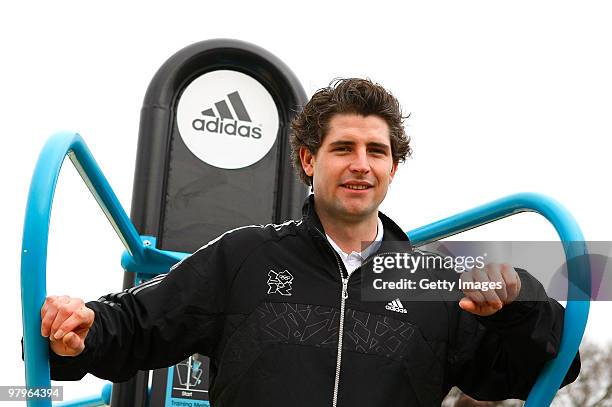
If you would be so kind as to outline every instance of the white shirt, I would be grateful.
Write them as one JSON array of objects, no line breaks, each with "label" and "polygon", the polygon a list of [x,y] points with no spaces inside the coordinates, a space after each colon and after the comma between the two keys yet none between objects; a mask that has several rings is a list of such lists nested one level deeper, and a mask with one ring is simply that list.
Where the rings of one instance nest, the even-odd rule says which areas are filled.
[{"label": "white shirt", "polygon": [[377,226],[377,234],[375,240],[361,252],[356,252],[354,251],[349,254],[345,253],[332,239],[329,235],[325,235],[332,246],[340,256],[350,277],[353,271],[361,266],[363,261],[371,254],[375,252],[380,246],[382,241],[384,229],[380,218],[377,218],[378,221]]}]

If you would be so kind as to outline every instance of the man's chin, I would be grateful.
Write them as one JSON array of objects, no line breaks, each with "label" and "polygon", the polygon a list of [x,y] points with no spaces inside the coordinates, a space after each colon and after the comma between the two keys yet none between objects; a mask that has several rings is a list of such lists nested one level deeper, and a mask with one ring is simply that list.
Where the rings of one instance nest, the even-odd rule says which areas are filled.
[{"label": "man's chin", "polygon": [[346,205],[342,207],[341,212],[342,217],[355,221],[359,221],[365,219],[370,216],[374,212],[376,212],[376,207],[372,205]]}]

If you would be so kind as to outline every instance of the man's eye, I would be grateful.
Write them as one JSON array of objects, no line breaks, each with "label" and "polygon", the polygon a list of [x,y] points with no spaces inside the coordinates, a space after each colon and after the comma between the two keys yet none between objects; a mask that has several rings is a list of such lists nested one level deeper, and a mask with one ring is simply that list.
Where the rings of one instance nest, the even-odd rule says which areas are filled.
[{"label": "man's eye", "polygon": [[371,153],[379,154],[383,155],[387,153],[386,152],[385,150],[378,149],[374,149],[369,151],[373,152]]},{"label": "man's eye", "polygon": [[337,147],[332,151],[336,151],[345,152],[350,151],[348,147]]}]

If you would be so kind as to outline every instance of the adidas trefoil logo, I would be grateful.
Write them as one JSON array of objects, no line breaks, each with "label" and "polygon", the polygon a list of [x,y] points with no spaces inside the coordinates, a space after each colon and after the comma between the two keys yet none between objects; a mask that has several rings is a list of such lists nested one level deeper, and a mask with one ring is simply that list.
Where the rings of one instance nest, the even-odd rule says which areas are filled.
[{"label": "adidas trefoil logo", "polygon": [[403,306],[403,305],[399,299],[399,298],[388,303],[385,307],[388,310],[397,312],[402,313],[407,313],[407,311]]},{"label": "adidas trefoil logo", "polygon": [[[192,125],[195,130],[228,135],[237,135],[247,138],[260,139],[262,135],[262,131],[261,127],[253,126],[251,118],[237,90],[227,95],[230,105],[224,100],[214,103],[217,114],[213,108],[206,109],[201,112],[202,116],[206,116],[208,118],[198,118],[192,121]],[[239,121],[249,123],[239,125]],[[233,115],[229,105],[232,107],[235,117]]]}]

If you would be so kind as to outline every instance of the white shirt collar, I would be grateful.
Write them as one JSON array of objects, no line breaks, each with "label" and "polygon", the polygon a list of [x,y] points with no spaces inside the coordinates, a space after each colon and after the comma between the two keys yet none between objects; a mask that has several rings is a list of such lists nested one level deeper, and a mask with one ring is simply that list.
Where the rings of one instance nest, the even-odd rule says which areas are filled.
[{"label": "white shirt collar", "polygon": [[328,240],[332,246],[340,256],[349,274],[350,274],[357,268],[361,266],[361,263],[379,248],[382,242],[384,230],[380,217],[377,217],[377,235],[373,242],[361,252],[356,252],[354,251],[349,254],[345,253],[333,240],[330,236],[326,234]]}]

